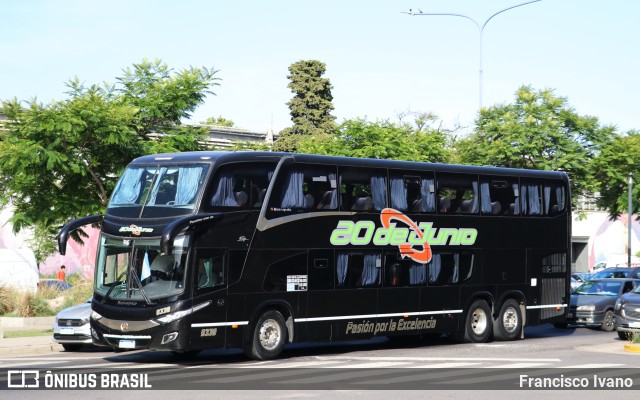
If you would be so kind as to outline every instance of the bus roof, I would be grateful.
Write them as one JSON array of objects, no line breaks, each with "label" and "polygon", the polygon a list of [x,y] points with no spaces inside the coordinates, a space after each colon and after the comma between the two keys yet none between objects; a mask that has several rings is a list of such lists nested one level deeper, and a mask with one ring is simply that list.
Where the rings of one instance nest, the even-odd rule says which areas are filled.
[{"label": "bus roof", "polygon": [[222,164],[231,162],[264,161],[276,162],[284,156],[293,157],[295,161],[300,162],[360,167],[401,169],[421,171],[421,170],[441,172],[468,173],[491,175],[515,176],[536,178],[568,180],[567,174],[559,171],[551,171],[520,169],[501,167],[448,164],[410,161],[333,156],[310,154],[274,152],[240,151],[199,151],[193,152],[165,153],[138,157],[130,163],[134,165],[167,164],[201,162],[213,164]]}]

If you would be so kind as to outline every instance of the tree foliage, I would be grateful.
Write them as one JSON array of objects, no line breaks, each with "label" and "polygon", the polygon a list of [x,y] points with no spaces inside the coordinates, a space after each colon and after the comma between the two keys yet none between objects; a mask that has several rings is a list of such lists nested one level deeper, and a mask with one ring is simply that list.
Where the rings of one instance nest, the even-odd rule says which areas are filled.
[{"label": "tree foliage", "polygon": [[306,153],[349,156],[356,157],[437,162],[446,162],[449,158],[449,153],[446,147],[446,136],[438,131],[429,129],[418,130],[406,123],[394,123],[387,121],[368,122],[362,119],[346,120],[339,126],[337,134],[324,134],[302,137],[298,143],[298,151]]},{"label": "tree foliage", "polygon": [[604,145],[601,151],[592,164],[598,185],[597,187],[599,192],[598,205],[608,210],[612,218],[617,218],[620,214],[628,212],[628,181],[630,174],[635,181],[633,185],[632,198],[632,211],[637,214],[640,209],[640,131],[630,131],[623,135],[616,136],[611,142]]},{"label": "tree foliage", "polygon": [[222,126],[227,127],[234,127],[235,123],[231,120],[225,118],[221,116],[217,116],[219,117],[210,117],[208,118],[204,121],[200,122],[201,124],[206,125]]},{"label": "tree foliage", "polygon": [[83,85],[77,78],[68,82],[68,98],[43,105],[35,100],[24,102],[14,99],[3,101],[0,111],[8,116],[0,140],[0,185],[4,188],[0,195],[0,205],[11,203],[14,207],[14,214],[11,221],[16,232],[28,227],[34,227],[39,232],[54,232],[63,223],[73,217],[103,212],[118,176],[133,158],[146,154],[169,151],[181,151],[202,149],[201,140],[206,130],[178,126],[181,118],[187,117],[203,100],[217,80],[214,76],[216,71],[193,67],[175,72],[159,61],[144,61],[125,70],[114,86]]},{"label": "tree foliage", "polygon": [[335,118],[331,113],[334,108],[332,102],[333,98],[331,92],[332,86],[328,78],[323,78],[326,68],[325,64],[316,60],[301,60],[289,66],[289,73],[287,77],[290,81],[288,87],[294,93],[294,97],[287,104],[290,109],[293,126],[282,131],[281,136],[289,134],[302,134],[311,135],[319,133],[333,133],[335,129]]},{"label": "tree foliage", "polygon": [[527,86],[522,86],[516,93],[516,98],[514,104],[500,105],[483,109],[476,123],[476,131],[468,137],[457,142],[456,149],[461,162],[480,165],[493,165],[517,168],[565,171],[570,177],[574,198],[593,190],[595,183],[590,164],[592,159],[599,153],[603,145],[611,141],[614,133],[614,127],[600,126],[596,117],[578,115],[569,105],[565,98],[555,96],[551,90],[536,91]]}]

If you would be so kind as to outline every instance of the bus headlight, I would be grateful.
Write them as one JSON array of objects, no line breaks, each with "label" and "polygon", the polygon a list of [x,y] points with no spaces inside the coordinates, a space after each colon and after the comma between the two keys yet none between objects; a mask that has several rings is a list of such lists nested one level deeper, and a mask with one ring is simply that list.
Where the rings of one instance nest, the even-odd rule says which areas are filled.
[{"label": "bus headlight", "polygon": [[192,313],[193,309],[191,307],[190,309],[179,311],[169,314],[163,316],[155,319],[154,321],[155,321],[161,324],[167,324],[179,319],[180,319]]}]

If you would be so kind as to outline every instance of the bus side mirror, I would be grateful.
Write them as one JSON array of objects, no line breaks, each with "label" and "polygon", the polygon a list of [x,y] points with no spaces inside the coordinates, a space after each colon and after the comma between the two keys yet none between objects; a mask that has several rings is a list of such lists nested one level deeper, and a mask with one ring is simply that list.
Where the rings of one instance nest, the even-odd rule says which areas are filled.
[{"label": "bus side mirror", "polygon": [[101,215],[94,215],[75,219],[62,227],[57,236],[58,245],[59,253],[64,256],[66,254],[66,250],[69,234],[76,229],[82,226],[86,225],[100,222],[104,219],[104,215],[100,214]]}]

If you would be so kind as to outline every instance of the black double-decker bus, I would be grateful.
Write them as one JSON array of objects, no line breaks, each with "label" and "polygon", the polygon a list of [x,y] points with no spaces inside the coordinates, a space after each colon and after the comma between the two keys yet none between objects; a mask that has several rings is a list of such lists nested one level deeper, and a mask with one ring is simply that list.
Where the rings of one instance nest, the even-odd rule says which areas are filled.
[{"label": "black double-decker bus", "polygon": [[569,297],[570,255],[570,189],[566,173],[268,152],[195,152],[144,156],[134,160],[124,172],[113,193],[105,214],[80,218],[66,225],[58,235],[62,255],[70,232],[86,224],[100,224],[101,232],[96,263],[91,325],[94,343],[119,349],[155,349],[190,354],[206,348],[242,347],[252,359],[270,359],[278,356],[287,342],[347,340],[384,336],[449,334],[469,343],[523,338],[523,325],[564,322]]}]

